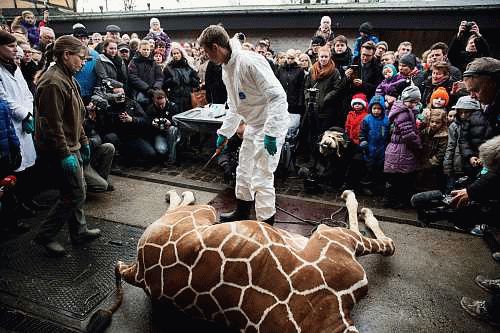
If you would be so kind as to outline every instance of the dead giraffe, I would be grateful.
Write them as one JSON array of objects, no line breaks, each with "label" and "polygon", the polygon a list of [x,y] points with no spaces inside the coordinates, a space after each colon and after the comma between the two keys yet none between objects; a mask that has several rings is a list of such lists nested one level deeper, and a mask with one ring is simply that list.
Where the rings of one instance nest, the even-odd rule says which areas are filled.
[{"label": "dead giraffe", "polygon": [[351,311],[354,304],[366,295],[368,283],[364,269],[356,259],[357,256],[376,253],[388,256],[393,254],[395,249],[392,240],[384,235],[370,209],[362,208],[361,214],[366,224],[373,232],[376,239],[365,237],[359,233],[357,212],[358,204],[353,191],[345,191],[342,195],[349,213],[350,229],[320,225],[315,233],[308,239],[256,221],[242,221],[220,224],[216,224],[216,213],[214,207],[207,205],[189,205],[195,201],[191,192],[184,192],[181,199],[175,191],[170,191],[170,207],[163,216],[147,228],[138,243],[137,261],[130,265],[118,262],[116,268],[117,279],[123,278],[128,283],[143,288],[153,300],[167,300],[186,313],[195,317],[218,322],[245,332],[358,332],[351,318]]}]

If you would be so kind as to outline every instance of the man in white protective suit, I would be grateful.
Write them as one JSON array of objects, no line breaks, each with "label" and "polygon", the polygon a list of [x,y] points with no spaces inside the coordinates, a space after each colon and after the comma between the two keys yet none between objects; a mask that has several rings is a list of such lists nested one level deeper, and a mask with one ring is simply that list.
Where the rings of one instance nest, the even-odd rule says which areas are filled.
[{"label": "man in white protective suit", "polygon": [[235,192],[237,200],[237,207],[235,211],[220,215],[220,221],[224,222],[248,219],[254,200],[257,219],[270,224],[274,224],[275,206],[274,172],[278,165],[282,148],[289,125],[289,117],[286,93],[277,79],[267,61],[263,56],[250,51],[242,50],[240,43],[237,38],[230,39],[228,34],[223,27],[216,25],[211,25],[204,30],[198,39],[199,44],[213,62],[222,65],[222,77],[228,93],[228,103],[229,109],[221,127],[217,132],[218,136],[216,145],[218,149],[222,149],[228,138],[233,137],[242,119],[246,124],[242,145],[240,149],[238,166],[236,170],[236,183]]}]

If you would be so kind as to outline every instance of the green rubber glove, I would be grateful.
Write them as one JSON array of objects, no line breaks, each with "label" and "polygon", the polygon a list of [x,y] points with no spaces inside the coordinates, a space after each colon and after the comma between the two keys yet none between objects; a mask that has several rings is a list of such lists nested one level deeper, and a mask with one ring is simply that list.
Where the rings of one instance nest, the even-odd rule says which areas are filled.
[{"label": "green rubber glove", "polygon": [[276,138],[271,136],[265,135],[264,140],[264,146],[268,153],[272,156],[274,156],[275,155],[277,151]]},{"label": "green rubber glove", "polygon": [[81,147],[80,152],[82,159],[83,163],[86,164],[90,162],[91,153],[90,149],[90,145],[89,144],[85,144]]},{"label": "green rubber glove", "polygon": [[218,134],[218,136],[216,142],[216,148],[220,148],[224,143],[226,139],[226,137],[222,135]]},{"label": "green rubber glove", "polygon": [[30,134],[34,132],[35,126],[34,116],[30,115],[32,114],[30,112],[27,117],[22,120],[22,128],[25,133]]},{"label": "green rubber glove", "polygon": [[70,173],[76,174],[78,166],[78,162],[76,157],[72,154],[71,154],[62,159],[61,164],[62,168],[65,172]]}]

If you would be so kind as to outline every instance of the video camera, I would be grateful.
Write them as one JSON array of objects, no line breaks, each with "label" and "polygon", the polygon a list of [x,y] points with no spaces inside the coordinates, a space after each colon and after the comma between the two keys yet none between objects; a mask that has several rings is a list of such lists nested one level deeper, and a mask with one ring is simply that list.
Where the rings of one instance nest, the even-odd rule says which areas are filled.
[{"label": "video camera", "polygon": [[[450,206],[453,199],[452,195],[443,193],[439,190],[434,190],[417,193],[411,197],[411,204],[417,211],[419,221],[426,223],[441,220],[448,220],[456,210],[456,209]],[[472,181],[466,176],[458,179],[454,185],[454,189],[464,188]]]}]

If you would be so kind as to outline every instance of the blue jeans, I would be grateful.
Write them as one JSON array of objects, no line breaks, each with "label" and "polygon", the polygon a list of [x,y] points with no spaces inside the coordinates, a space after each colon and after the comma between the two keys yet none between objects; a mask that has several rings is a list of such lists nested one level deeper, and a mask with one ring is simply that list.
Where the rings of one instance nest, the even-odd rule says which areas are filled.
[{"label": "blue jeans", "polygon": [[168,156],[168,160],[171,162],[175,162],[176,160],[177,145],[181,138],[180,132],[177,126],[170,126],[159,134],[155,136],[154,141],[154,148],[157,154],[161,156],[163,159]]}]

